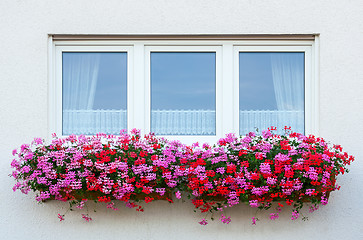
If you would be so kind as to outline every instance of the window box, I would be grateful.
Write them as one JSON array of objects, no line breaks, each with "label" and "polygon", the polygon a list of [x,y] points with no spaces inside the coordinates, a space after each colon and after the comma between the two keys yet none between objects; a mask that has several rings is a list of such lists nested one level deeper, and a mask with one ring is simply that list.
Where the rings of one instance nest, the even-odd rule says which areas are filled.
[{"label": "window box", "polygon": [[[270,209],[272,202],[285,200],[288,205],[293,205],[293,217],[297,217],[299,211],[306,202],[311,203],[314,210],[318,204],[327,204],[330,192],[338,189],[334,178],[348,170],[346,168],[355,158],[344,153],[339,145],[329,146],[323,139],[292,132],[285,135],[274,134],[272,130],[263,131],[261,136],[251,132],[242,139],[230,133],[213,147],[207,144],[200,146],[196,143],[190,146],[149,135],[142,137],[137,130],[133,130],[131,136],[124,132],[119,136],[101,134],[90,137],[72,135],[66,138],[54,139],[50,145],[39,139],[34,139],[31,145],[22,145],[19,152],[15,149],[13,153],[15,158],[10,165],[15,169],[12,175],[17,181],[13,191],[20,189],[24,194],[31,190],[37,192],[36,200],[41,201],[50,199],[67,200],[82,206],[86,200],[95,200],[108,203],[108,208],[113,208],[112,200],[116,199],[126,203],[131,208],[144,209],[137,203],[141,201],[150,202],[163,198],[172,202],[169,194],[173,193],[179,200],[182,194],[187,195],[191,201],[202,213],[207,212],[220,211],[227,207],[231,207],[242,202],[248,203],[252,207]],[[219,197],[224,197],[225,201],[217,202]],[[279,214],[273,213],[274,218]]]}]

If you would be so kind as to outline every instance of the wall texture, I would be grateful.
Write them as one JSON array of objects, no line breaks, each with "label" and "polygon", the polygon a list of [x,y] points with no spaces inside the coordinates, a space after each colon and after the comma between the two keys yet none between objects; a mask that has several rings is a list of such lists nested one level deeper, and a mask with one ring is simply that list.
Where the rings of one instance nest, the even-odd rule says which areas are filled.
[{"label": "wall texture", "polygon": [[[0,27],[2,35],[0,39],[0,105],[1,109],[0,118],[0,203],[0,233],[2,239],[209,239],[340,239],[363,239],[363,207],[361,203],[363,196],[363,152],[362,148],[363,120],[363,67],[363,0],[342,1],[338,0],[306,1],[292,0],[255,1],[249,0],[152,0],[110,0],[106,1],[86,0],[0,0]],[[275,221],[268,220],[266,214],[259,214],[261,220],[257,226],[252,226],[250,219],[256,212],[246,206],[237,206],[227,212],[234,220],[227,226],[216,222],[203,227],[196,223],[202,216],[194,213],[191,205],[186,203],[170,205],[164,202],[151,203],[143,214],[123,207],[116,213],[97,205],[93,223],[85,223],[76,212],[68,214],[66,220],[60,224],[56,216],[60,209],[66,210],[67,204],[55,202],[40,205],[36,203],[32,194],[28,196],[11,190],[14,181],[7,176],[10,172],[11,150],[23,143],[29,143],[34,136],[46,137],[48,126],[48,75],[47,62],[48,34],[215,34],[320,34],[320,91],[320,135],[334,143],[339,143],[351,154],[357,157],[350,174],[339,177],[341,190],[332,194],[329,204],[310,216],[308,221],[290,221],[288,214]]]}]

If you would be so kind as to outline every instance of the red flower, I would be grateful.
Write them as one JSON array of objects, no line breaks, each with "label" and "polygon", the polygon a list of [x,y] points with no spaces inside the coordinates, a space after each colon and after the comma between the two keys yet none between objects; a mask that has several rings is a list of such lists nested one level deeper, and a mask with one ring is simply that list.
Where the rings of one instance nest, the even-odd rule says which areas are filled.
[{"label": "red flower", "polygon": [[236,166],[233,164],[231,164],[227,166],[226,172],[230,174],[234,173],[236,170]]},{"label": "red flower", "polygon": [[214,177],[215,176],[215,172],[212,170],[207,170],[206,173],[207,176],[210,177]]},{"label": "red flower", "polygon": [[151,197],[145,197],[145,203],[148,203],[153,201],[155,199]]}]

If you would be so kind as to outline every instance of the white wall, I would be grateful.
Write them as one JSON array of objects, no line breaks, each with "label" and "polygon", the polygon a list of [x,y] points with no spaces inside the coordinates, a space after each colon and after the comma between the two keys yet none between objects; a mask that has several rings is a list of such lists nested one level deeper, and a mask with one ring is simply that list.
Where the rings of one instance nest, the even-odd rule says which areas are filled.
[{"label": "white wall", "polygon": [[[363,195],[363,151],[361,146],[363,130],[363,93],[363,0],[342,1],[288,0],[261,1],[243,0],[187,0],[110,0],[106,1],[86,0],[0,0],[0,108],[0,152],[1,156],[0,165],[0,239],[170,239],[320,239],[363,239],[363,206],[361,202]],[[275,34],[282,33],[291,34],[320,33],[320,135],[334,143],[339,143],[351,154],[356,155],[356,162],[351,166],[352,172],[337,179],[342,190],[332,193],[329,204],[310,216],[310,221],[291,221],[287,214],[274,221],[268,221],[266,213],[257,226],[252,226],[250,220],[255,211],[246,206],[235,207],[226,213],[232,217],[232,224],[224,225],[217,221],[204,227],[196,223],[202,216],[194,213],[190,203],[168,204],[162,201],[148,205],[144,214],[122,207],[119,212],[112,212],[98,205],[93,223],[85,223],[76,212],[68,214],[65,222],[59,223],[56,216],[60,209],[67,209],[66,203],[52,202],[41,205],[37,204],[31,195],[27,196],[11,190],[14,181],[6,175],[10,174],[11,150],[23,143],[29,143],[34,136],[46,137],[48,133],[47,106],[48,97],[47,36],[52,33],[59,34],[214,34]]]}]

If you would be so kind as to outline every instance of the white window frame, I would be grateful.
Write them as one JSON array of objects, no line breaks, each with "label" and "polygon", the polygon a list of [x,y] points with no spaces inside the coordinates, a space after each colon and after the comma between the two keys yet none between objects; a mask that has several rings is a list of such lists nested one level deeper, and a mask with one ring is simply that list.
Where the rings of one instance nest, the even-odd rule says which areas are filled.
[{"label": "white window frame", "polygon": [[128,131],[134,128],[140,129],[143,134],[150,131],[150,52],[204,52],[216,52],[216,136],[185,136],[181,135],[171,136],[164,136],[170,139],[177,139],[187,144],[197,141],[201,143],[207,142],[214,143],[227,133],[235,132],[239,136],[239,72],[238,55],[239,51],[248,52],[272,52],[276,51],[295,52],[305,52],[305,134],[318,134],[319,126],[319,99],[318,48],[319,40],[316,35],[315,39],[297,40],[230,40],[221,38],[217,40],[160,40],[160,38],[153,40],[143,39],[128,40],[113,40],[106,37],[96,40],[54,40],[50,36],[49,41],[49,63],[48,67],[49,77],[49,137],[53,133],[57,133],[58,137],[62,135],[62,75],[61,56],[63,51],[86,52],[127,52],[127,121]]},{"label": "white window frame", "polygon": [[50,109],[50,123],[52,131],[58,135],[56,136],[63,136],[62,131],[63,120],[62,91],[62,81],[63,77],[62,64],[62,59],[63,53],[76,52],[114,52],[127,53],[127,120],[127,124],[133,121],[132,117],[133,103],[131,97],[128,93],[131,92],[131,85],[133,77],[133,48],[130,46],[67,46],[60,45],[55,47],[54,52],[55,72],[54,81],[52,81],[50,85],[52,91],[54,95],[50,100],[50,104],[54,106]]},{"label": "white window frame", "polygon": [[212,142],[216,140],[217,136],[221,136],[223,133],[223,126],[222,122],[223,110],[221,105],[223,97],[221,89],[222,89],[222,78],[221,74],[222,70],[222,50],[220,46],[155,46],[145,46],[145,81],[144,83],[145,89],[144,120],[145,120],[144,127],[145,132],[150,132],[151,128],[151,89],[150,66],[151,66],[150,57],[152,52],[214,52],[216,55],[216,97],[215,95],[216,101],[216,135],[196,135],[192,136],[188,135],[157,135],[159,136],[182,141],[183,142],[192,142],[198,137],[198,141],[205,142]]}]

